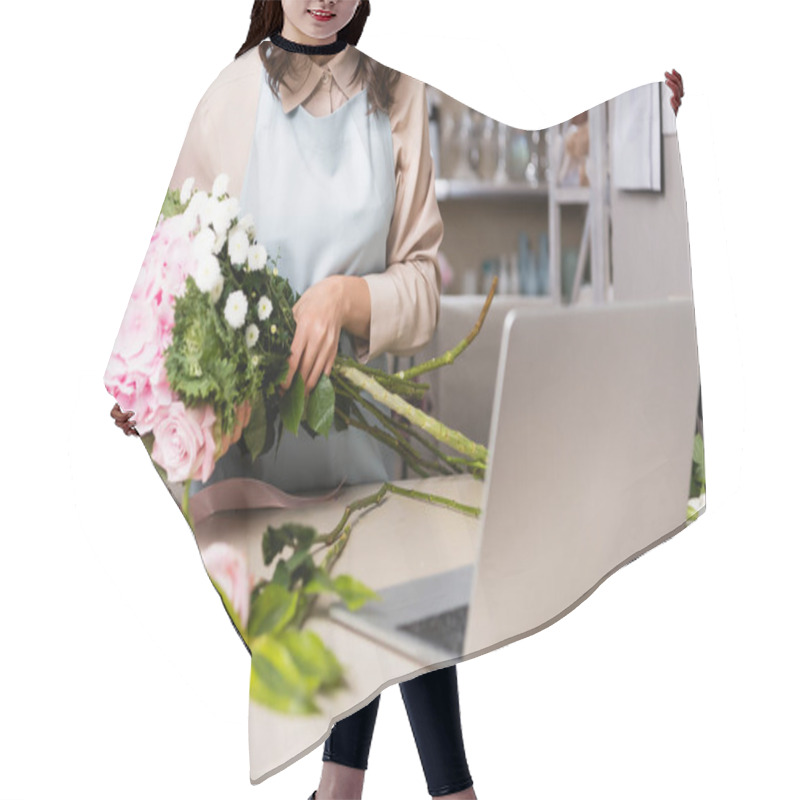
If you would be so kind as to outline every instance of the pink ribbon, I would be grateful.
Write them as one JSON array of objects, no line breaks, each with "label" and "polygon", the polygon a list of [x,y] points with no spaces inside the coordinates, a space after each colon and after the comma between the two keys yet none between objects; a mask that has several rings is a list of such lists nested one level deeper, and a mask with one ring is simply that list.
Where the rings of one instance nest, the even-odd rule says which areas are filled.
[{"label": "pink ribbon", "polygon": [[334,498],[339,493],[345,481],[344,477],[337,487],[328,494],[317,496],[301,496],[289,494],[269,483],[253,478],[230,478],[212,484],[202,489],[189,498],[189,510],[194,524],[198,524],[213,514],[220,511],[244,509],[275,508],[293,508],[326,501]]}]

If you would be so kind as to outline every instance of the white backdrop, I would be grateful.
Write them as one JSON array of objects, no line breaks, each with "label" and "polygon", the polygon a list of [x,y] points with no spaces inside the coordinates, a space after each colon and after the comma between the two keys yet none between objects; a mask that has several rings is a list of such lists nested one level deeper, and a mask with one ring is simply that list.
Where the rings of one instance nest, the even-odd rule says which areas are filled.
[{"label": "white backdrop", "polygon": [[[571,2],[376,0],[359,49],[511,125],[540,129],[678,68],[687,90],[677,121],[687,198],[707,447],[707,510],[697,523],[615,575],[572,613],[545,631],[458,666],[464,738],[478,798],[632,799],[797,798],[798,704],[797,607],[798,520],[791,502],[797,491],[797,257],[789,234],[796,230],[800,177],[795,144],[797,116],[788,6],[773,1],[747,5],[746,15],[716,3]],[[115,3],[43,1],[4,7],[0,56],[3,63],[3,226],[2,401],[4,468],[0,608],[0,798],[265,798],[305,800],[319,782],[321,748],[255,788],[249,784],[247,729],[249,660],[204,572],[193,537],[137,441],[115,428],[102,376],[192,113],[203,91],[245,40],[250,0]],[[397,686],[382,695],[363,798],[426,798],[425,781]]]}]

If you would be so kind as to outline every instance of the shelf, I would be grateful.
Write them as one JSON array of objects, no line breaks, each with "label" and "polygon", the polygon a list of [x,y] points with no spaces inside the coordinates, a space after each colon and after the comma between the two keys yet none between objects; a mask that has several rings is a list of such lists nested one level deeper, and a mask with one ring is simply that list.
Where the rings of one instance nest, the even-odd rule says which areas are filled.
[{"label": "shelf", "polygon": [[439,201],[451,199],[476,199],[529,198],[546,199],[548,195],[547,185],[535,186],[522,181],[510,181],[504,184],[497,184],[489,181],[469,180],[435,179],[435,186],[436,196]]}]

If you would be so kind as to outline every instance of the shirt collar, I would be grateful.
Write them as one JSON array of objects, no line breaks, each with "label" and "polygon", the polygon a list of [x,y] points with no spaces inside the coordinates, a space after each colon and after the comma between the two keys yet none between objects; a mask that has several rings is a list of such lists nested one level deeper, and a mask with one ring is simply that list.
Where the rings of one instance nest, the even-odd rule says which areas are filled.
[{"label": "shirt collar", "polygon": [[337,85],[348,99],[361,88],[351,83],[355,74],[359,59],[359,53],[349,42],[344,49],[334,55],[323,65],[318,64],[309,56],[302,56],[295,59],[292,70],[287,71],[280,86],[281,101],[284,112],[288,113],[307,99],[318,85],[325,72],[329,71]]}]

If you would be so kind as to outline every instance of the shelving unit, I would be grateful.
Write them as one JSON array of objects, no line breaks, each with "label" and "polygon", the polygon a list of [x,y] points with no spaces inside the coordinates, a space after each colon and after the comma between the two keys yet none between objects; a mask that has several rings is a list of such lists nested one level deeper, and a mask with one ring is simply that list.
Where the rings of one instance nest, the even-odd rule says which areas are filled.
[{"label": "shelving unit", "polygon": [[561,267],[562,241],[561,208],[567,205],[586,205],[586,214],[578,257],[578,264],[570,295],[570,303],[579,303],[581,295],[580,289],[591,252],[591,303],[603,304],[609,301],[612,295],[610,276],[610,192],[608,166],[607,110],[605,103],[589,109],[589,155],[586,161],[590,186],[558,186],[559,173],[563,157],[564,133],[569,123],[563,123],[546,129],[546,153],[550,166],[547,185],[535,186],[522,181],[511,181],[501,184],[477,180],[457,180],[438,178],[435,182],[437,199],[441,202],[476,199],[539,199],[548,203],[549,277],[550,299],[553,303],[562,304],[561,289],[562,280]]}]

